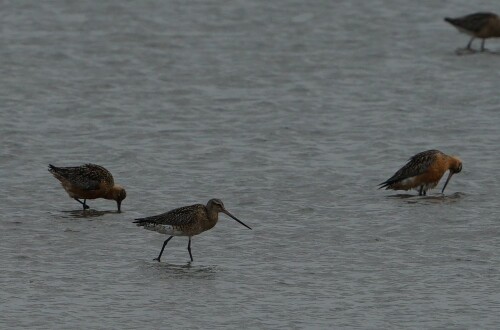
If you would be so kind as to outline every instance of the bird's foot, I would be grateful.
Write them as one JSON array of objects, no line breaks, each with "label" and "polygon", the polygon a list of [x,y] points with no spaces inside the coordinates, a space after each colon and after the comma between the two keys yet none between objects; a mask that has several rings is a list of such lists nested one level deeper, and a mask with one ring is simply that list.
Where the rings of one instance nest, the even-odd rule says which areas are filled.
[{"label": "bird's foot", "polygon": [[468,55],[475,54],[477,51],[471,48],[457,48],[455,52],[456,55]]},{"label": "bird's foot", "polygon": [[482,53],[492,54],[495,55],[499,55],[500,53],[500,52],[499,52],[495,50],[491,50],[487,48],[483,48],[485,49],[481,50]]},{"label": "bird's foot", "polygon": [[157,261],[160,262],[160,258],[154,258],[153,261]]}]

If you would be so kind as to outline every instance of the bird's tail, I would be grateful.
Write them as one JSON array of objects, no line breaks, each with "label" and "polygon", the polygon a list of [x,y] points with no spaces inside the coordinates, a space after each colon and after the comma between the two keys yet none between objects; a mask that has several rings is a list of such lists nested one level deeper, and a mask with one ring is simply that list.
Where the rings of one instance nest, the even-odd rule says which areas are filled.
[{"label": "bird's tail", "polygon": [[392,183],[390,183],[386,181],[386,182],[381,183],[378,185],[378,189],[386,188],[387,190],[387,187]]},{"label": "bird's tail", "polygon": [[380,187],[377,189],[383,189],[381,188],[390,189],[392,188],[390,186],[399,181],[397,178],[394,178],[392,177],[383,182],[378,185]]},{"label": "bird's tail", "polygon": [[135,223],[139,226],[143,226],[150,221],[149,220],[148,218],[136,218],[138,219],[134,219],[133,223]]},{"label": "bird's tail", "polygon": [[452,18],[446,17],[445,16],[444,21],[445,21],[453,25],[455,25],[456,20]]},{"label": "bird's tail", "polygon": [[56,170],[58,168],[54,166],[55,165],[49,164],[49,171],[51,172]]}]

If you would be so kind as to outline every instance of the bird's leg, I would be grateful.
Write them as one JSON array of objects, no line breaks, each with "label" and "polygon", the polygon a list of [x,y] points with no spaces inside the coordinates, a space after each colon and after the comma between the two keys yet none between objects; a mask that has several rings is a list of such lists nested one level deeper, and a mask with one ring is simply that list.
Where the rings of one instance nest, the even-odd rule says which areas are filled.
[{"label": "bird's leg", "polygon": [[192,263],[194,261],[192,256],[191,249],[191,237],[189,237],[188,249],[187,247],[190,257]]},{"label": "bird's leg", "polygon": [[462,49],[463,48],[459,48],[454,52],[458,55],[463,55],[467,53],[471,54],[476,52],[475,50],[471,48],[473,40],[476,38],[472,36],[468,43],[466,47]]},{"label": "bird's leg", "polygon": [[84,199],[84,202],[83,202],[76,198],[74,198],[76,201],[83,205],[83,209],[85,210],[90,208],[88,207],[90,206],[86,205],[86,199]]},{"label": "bird's leg", "polygon": [[165,247],[167,244],[169,240],[173,238],[173,236],[170,236],[169,238],[164,241],[162,248],[158,257],[152,260],[155,260],[159,262]]},{"label": "bird's leg", "polygon": [[472,50],[471,47],[471,45],[473,41],[475,38],[476,37],[472,37],[466,47],[467,50]]},{"label": "bird's leg", "polygon": [[423,196],[426,196],[426,190],[423,191]]},{"label": "bird's leg", "polygon": [[424,194],[423,190],[423,186],[424,185],[420,186],[419,192],[419,196],[425,195]]},{"label": "bird's leg", "polygon": [[485,48],[484,49],[485,39],[482,39],[481,48],[481,52],[484,52]]}]

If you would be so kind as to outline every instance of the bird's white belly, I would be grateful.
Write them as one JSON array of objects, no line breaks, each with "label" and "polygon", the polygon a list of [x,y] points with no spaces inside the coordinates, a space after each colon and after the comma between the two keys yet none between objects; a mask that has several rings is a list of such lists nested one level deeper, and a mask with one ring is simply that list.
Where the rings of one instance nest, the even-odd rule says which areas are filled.
[{"label": "bird's white belly", "polygon": [[458,30],[460,32],[468,35],[474,37],[474,33],[470,31],[460,27],[456,27]]},{"label": "bird's white belly", "polygon": [[158,232],[162,234],[174,236],[188,236],[182,231],[177,228],[170,225],[152,224],[148,224],[144,226],[145,229]]},{"label": "bird's white belly", "polygon": [[416,181],[415,177],[409,177],[411,178],[407,178],[401,181],[401,185],[406,186],[413,186],[416,182],[414,181]]},{"label": "bird's white belly", "polygon": [[430,189],[432,189],[436,187],[439,181],[427,183],[419,184],[416,178],[418,177],[411,177],[405,179],[401,181],[401,185],[408,187],[407,189],[420,189],[420,186],[423,186],[423,189],[426,191]]}]

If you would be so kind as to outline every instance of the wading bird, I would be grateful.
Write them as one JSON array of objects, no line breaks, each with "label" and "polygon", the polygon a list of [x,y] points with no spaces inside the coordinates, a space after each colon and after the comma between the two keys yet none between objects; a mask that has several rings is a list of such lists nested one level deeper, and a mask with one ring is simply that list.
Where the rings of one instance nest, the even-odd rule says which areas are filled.
[{"label": "wading bird", "polygon": [[170,239],[176,236],[189,236],[188,251],[192,262],[193,260],[191,249],[191,237],[197,235],[214,227],[218,220],[218,216],[219,212],[224,213],[238,222],[250,230],[251,228],[239,220],[226,210],[220,199],[210,199],[206,205],[200,204],[196,204],[175,209],[159,215],[143,218],[135,219],[134,223],[149,230],[156,231],[163,234],[170,235],[164,242],[158,257],[154,259],[159,262],[165,247]]},{"label": "wading bird", "polygon": [[446,171],[450,171],[448,177],[443,187],[442,192],[443,193],[451,177],[456,173],[460,173],[462,169],[462,163],[460,159],[456,157],[447,155],[437,150],[428,150],[417,154],[410,158],[407,164],[400,169],[390,178],[379,185],[379,189],[383,188],[387,189],[400,190],[419,189],[419,196],[425,196],[427,191],[435,187]]},{"label": "wading bird", "polygon": [[500,19],[495,13],[481,12],[455,18],[444,18],[444,20],[452,25],[461,32],[471,36],[471,38],[465,49],[472,52],[471,45],[474,39],[478,38],[482,39],[481,47],[481,51],[484,51],[485,39],[489,38],[500,37]]},{"label": "wading bird", "polygon": [[63,187],[70,197],[82,204],[84,210],[90,208],[86,203],[86,199],[93,199],[102,198],[116,201],[119,213],[121,210],[121,203],[126,197],[126,191],[122,186],[115,184],[112,174],[102,166],[91,164],[74,167],[57,167],[49,164],[49,172],[60,181]]}]

